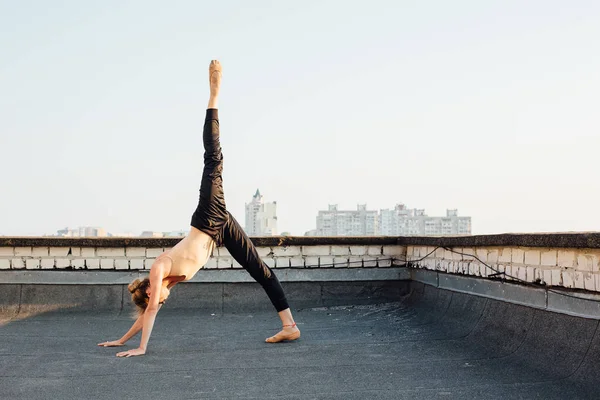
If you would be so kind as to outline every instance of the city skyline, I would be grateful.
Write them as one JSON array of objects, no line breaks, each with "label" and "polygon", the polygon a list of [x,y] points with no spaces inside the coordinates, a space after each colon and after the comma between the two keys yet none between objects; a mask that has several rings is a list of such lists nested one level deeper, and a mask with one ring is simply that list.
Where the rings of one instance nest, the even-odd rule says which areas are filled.
[{"label": "city skyline", "polygon": [[471,0],[416,2],[373,0],[367,8],[362,1],[247,2],[231,0],[206,4],[189,0],[176,3],[66,0],[58,7],[49,1],[1,2],[0,69],[0,170],[4,171],[0,204],[0,235],[42,235],[66,226],[101,226],[116,232],[166,231],[188,226],[197,204],[203,164],[202,125],[208,98],[207,67],[211,59],[219,59],[224,68],[219,109],[224,164],[223,183],[227,208],[240,221],[244,220],[245,204],[257,187],[278,201],[278,228],[298,235],[314,228],[314,214],[330,202],[347,209],[358,203],[382,210],[400,199],[442,216],[446,207],[457,208],[474,219],[473,233],[599,231],[597,151],[600,146],[600,98],[600,56],[595,38],[600,37],[600,2],[588,0],[559,1]]}]

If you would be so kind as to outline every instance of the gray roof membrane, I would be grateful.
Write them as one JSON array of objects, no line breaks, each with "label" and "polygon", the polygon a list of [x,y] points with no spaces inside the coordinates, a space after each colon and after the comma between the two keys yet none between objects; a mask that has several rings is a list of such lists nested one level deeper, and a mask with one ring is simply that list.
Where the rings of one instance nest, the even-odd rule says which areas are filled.
[{"label": "gray roof membrane", "polygon": [[[373,285],[362,289],[356,284],[344,288],[343,283],[326,286],[285,283],[302,336],[296,343],[266,344],[264,338],[276,332],[280,322],[258,285],[243,285],[234,297],[247,299],[245,308],[206,303],[195,307],[178,300],[160,310],[146,356],[124,359],[114,357],[117,351],[138,346],[139,336],[122,348],[99,348],[97,342],[119,338],[132,324],[127,310],[84,311],[5,314],[4,325],[0,327],[0,399],[158,398],[169,399],[473,399],[598,399],[600,340],[598,333],[598,320],[581,318],[441,289],[415,282],[397,281],[398,290],[377,290]],[[313,304],[302,291],[321,292]]]}]

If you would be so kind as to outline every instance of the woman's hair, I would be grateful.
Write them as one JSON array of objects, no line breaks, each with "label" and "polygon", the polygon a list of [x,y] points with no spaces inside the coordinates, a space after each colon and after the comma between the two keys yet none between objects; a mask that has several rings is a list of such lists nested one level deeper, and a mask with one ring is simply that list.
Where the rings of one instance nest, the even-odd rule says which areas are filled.
[{"label": "woman's hair", "polygon": [[147,288],[150,286],[150,282],[148,278],[142,279],[144,280],[137,279],[132,282],[128,287],[129,292],[132,293],[132,302],[136,305],[137,309],[137,314],[141,316],[147,307],[149,298],[146,292]]}]

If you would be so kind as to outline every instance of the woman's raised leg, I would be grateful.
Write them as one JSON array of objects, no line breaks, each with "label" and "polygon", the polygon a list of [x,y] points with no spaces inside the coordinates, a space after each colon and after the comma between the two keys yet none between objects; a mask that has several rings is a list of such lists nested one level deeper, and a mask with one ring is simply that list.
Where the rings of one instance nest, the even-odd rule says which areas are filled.
[{"label": "woman's raised leg", "polygon": [[221,78],[221,67],[218,61],[213,60],[209,68],[210,96],[203,130],[204,156],[204,167],[200,190],[199,202],[192,218],[191,225],[208,234],[220,245],[220,236],[222,228],[227,221],[227,213],[222,183],[223,157],[220,144],[220,137],[218,111],[218,100]]}]

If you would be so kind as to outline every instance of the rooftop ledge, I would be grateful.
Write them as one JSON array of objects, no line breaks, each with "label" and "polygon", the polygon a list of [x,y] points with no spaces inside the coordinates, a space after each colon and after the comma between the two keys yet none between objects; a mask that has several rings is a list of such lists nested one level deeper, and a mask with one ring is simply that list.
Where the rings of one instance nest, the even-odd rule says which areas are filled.
[{"label": "rooftop ledge", "polygon": [[[511,233],[488,235],[451,236],[399,236],[355,237],[303,237],[285,236],[253,237],[252,241],[257,247],[276,246],[294,246],[341,245],[382,245],[468,247],[529,247],[552,248],[585,248],[600,249],[600,232],[570,232],[568,233]],[[37,246],[68,247],[72,246],[81,247],[172,247],[182,238],[79,238],[45,237],[16,237],[0,236],[0,247],[18,247]]]}]

